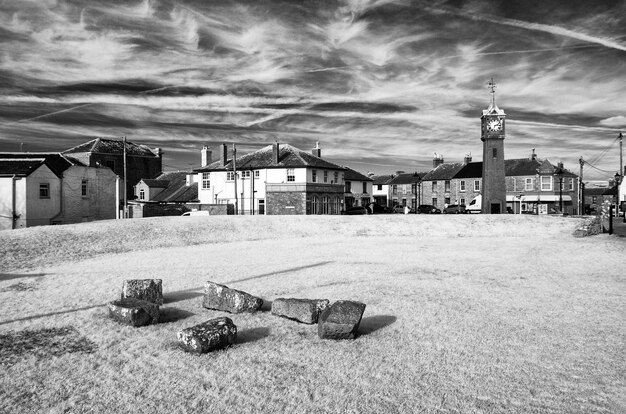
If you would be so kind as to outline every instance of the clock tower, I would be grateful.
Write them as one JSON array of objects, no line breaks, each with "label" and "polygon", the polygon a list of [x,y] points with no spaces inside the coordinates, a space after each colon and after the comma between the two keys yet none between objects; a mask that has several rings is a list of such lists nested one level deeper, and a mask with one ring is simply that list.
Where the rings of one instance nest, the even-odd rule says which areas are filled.
[{"label": "clock tower", "polygon": [[499,109],[495,102],[495,90],[496,86],[492,78],[488,85],[491,91],[492,97],[491,102],[487,110],[483,110],[481,118],[481,139],[483,143],[482,196],[482,213],[489,214],[498,214],[506,212],[506,191],[504,157],[505,119],[506,115],[503,110]]}]

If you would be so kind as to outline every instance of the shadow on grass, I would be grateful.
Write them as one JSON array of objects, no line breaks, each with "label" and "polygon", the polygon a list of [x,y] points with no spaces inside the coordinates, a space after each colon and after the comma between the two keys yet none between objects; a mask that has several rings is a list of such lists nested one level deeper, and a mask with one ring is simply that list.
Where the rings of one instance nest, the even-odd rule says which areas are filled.
[{"label": "shadow on grass", "polygon": [[194,313],[181,309],[169,307],[165,307],[160,309],[159,320],[159,324],[165,323],[169,323],[179,321],[195,315]]},{"label": "shadow on grass", "polygon": [[392,324],[397,320],[397,317],[390,315],[377,315],[373,316],[365,317],[361,320],[359,327],[359,335],[367,335]]},{"label": "shadow on grass", "polygon": [[237,333],[237,339],[236,343],[239,344],[255,342],[270,335],[270,331],[269,327],[257,327],[254,328],[243,330]]},{"label": "shadow on grass", "polygon": [[0,273],[0,281],[5,281],[15,279],[33,277],[39,277],[47,275],[45,273],[29,274],[18,274]]},{"label": "shadow on grass", "polygon": [[70,313],[102,307],[107,305],[105,302],[104,304],[100,304],[71,309],[62,311],[51,312],[43,314],[40,314],[18,318],[13,319],[5,321],[0,321],[0,325],[23,321],[31,320],[40,318],[45,317],[53,316]]},{"label": "shadow on grass", "polygon": [[190,299],[202,296],[203,293],[197,291],[203,289],[202,287],[199,288],[190,289],[167,293],[164,297],[164,304],[173,303]]}]

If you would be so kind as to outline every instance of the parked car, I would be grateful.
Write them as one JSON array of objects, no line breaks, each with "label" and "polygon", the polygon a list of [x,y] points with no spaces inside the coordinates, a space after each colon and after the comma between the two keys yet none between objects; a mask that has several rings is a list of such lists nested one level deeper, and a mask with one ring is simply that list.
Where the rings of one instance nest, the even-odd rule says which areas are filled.
[{"label": "parked car", "polygon": [[193,216],[206,216],[210,215],[209,211],[189,211],[182,214],[182,217]]},{"label": "parked car", "polygon": [[343,215],[361,215],[372,214],[370,209],[368,207],[364,206],[354,206],[356,207],[351,207],[341,211],[342,216]]},{"label": "parked car", "polygon": [[372,214],[387,214],[392,212],[391,208],[375,203],[370,203],[368,206]]},{"label": "parked car", "polygon": [[441,210],[436,207],[432,205],[419,205],[417,211],[418,214],[440,214]]},{"label": "parked car", "polygon": [[463,214],[467,211],[465,205],[461,204],[451,204],[444,208],[443,213],[446,214]]}]

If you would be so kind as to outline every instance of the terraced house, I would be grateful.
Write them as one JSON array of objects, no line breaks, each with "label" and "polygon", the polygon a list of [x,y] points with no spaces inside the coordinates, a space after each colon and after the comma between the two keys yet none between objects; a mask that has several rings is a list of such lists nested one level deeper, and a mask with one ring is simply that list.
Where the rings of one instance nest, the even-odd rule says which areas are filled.
[{"label": "terraced house", "polygon": [[200,204],[234,204],[238,214],[296,215],[313,214],[339,214],[344,207],[345,168],[323,159],[321,155],[321,150],[318,145],[309,153],[289,145],[276,142],[251,153],[238,157],[234,154],[230,159],[226,143],[220,146],[219,159],[211,163],[212,151],[206,147],[202,149],[202,166],[193,171],[198,174],[197,180],[199,184],[198,193]]}]

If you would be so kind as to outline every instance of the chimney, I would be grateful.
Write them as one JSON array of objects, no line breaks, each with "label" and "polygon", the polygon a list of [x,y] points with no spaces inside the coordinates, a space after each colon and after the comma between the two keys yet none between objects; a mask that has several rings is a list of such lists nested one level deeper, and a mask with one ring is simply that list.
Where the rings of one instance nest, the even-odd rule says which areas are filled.
[{"label": "chimney", "polygon": [[201,166],[204,167],[210,164],[211,163],[212,155],[212,151],[207,146],[203,146],[202,150],[201,151]]},{"label": "chimney", "polygon": [[228,160],[227,155],[228,157],[227,145],[225,144],[221,144],[220,157],[221,165],[222,167],[226,166]]},{"label": "chimney", "polygon": [[533,161],[537,159],[537,156],[535,152],[535,148],[532,149],[531,160],[533,160]]},{"label": "chimney", "polygon": [[272,160],[274,164],[278,164],[279,162],[279,158],[280,150],[279,143],[276,141],[273,145],[273,156]]},{"label": "chimney", "polygon": [[157,147],[157,148],[154,149],[154,153],[159,157],[162,157],[163,153],[162,149]]},{"label": "chimney", "polygon": [[436,153],[434,154],[433,163],[433,168],[435,168],[439,165],[444,163],[444,159],[443,156]]},{"label": "chimney", "polygon": [[472,158],[471,154],[472,153],[468,154],[464,157],[464,164],[470,164],[468,163],[472,162]]},{"label": "chimney", "polygon": [[316,141],[316,146],[313,150],[312,148],[312,154],[317,157],[320,158],[321,158],[321,149],[319,146],[319,141]]}]

